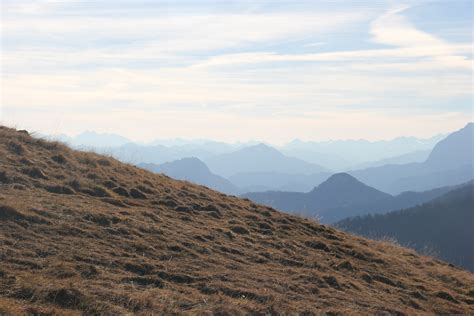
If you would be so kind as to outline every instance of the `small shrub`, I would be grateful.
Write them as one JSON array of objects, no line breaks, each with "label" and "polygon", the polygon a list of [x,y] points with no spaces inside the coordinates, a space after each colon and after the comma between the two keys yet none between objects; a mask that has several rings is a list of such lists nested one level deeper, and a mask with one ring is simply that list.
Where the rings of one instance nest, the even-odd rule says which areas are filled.
[{"label": "small shrub", "polygon": [[139,190],[135,188],[132,188],[130,191],[130,196],[131,196],[135,199],[146,199],[147,197],[146,195]]},{"label": "small shrub", "polygon": [[241,226],[235,226],[231,228],[231,231],[237,234],[242,234],[246,235],[250,233],[247,229]]},{"label": "small shrub", "polygon": [[65,164],[67,161],[65,157],[63,155],[59,154],[57,155],[55,155],[51,157],[52,160],[59,164]]},{"label": "small shrub", "polygon": [[73,189],[78,190],[80,189],[82,185],[81,184],[79,180],[75,179],[68,182],[68,185],[72,187]]},{"label": "small shrub", "polygon": [[5,184],[10,182],[10,181],[5,171],[0,171],[0,183],[5,183]]},{"label": "small shrub", "polygon": [[338,289],[342,288],[341,287],[336,277],[332,276],[324,276],[323,278],[326,283],[332,287]]},{"label": "small shrub", "polygon": [[100,274],[99,270],[93,265],[89,265],[83,266],[80,265],[75,268],[80,272],[81,277],[88,279],[93,278]]},{"label": "small shrub", "polygon": [[125,197],[129,197],[130,195],[129,193],[125,188],[121,187],[117,187],[111,190],[113,191],[113,192],[117,194]]},{"label": "small shrub", "polygon": [[112,189],[118,186],[117,185],[115,182],[108,180],[104,182],[103,185],[109,189]]},{"label": "small shrub", "polygon": [[164,205],[170,207],[174,208],[175,207],[178,205],[175,200],[171,199],[164,199],[166,200],[162,200],[158,201],[158,204]]},{"label": "small shrub", "polygon": [[200,209],[202,209],[202,210],[210,212],[214,212],[218,214],[222,214],[221,213],[220,209],[216,206],[212,204],[210,204],[206,206]]},{"label": "small shrub", "polygon": [[89,179],[94,180],[99,179],[99,176],[95,173],[89,173],[85,176]]},{"label": "small shrub", "polygon": [[70,288],[71,289],[61,288],[59,289],[55,289],[48,292],[45,298],[46,301],[65,308],[76,308],[80,306],[84,302],[85,298],[83,294],[76,289]]},{"label": "small shrub", "polygon": [[271,230],[272,228],[272,226],[267,223],[263,222],[259,222],[261,223],[258,223],[259,228],[264,229],[266,229]]},{"label": "small shrub", "polygon": [[41,139],[36,139],[35,142],[39,146],[48,150],[55,150],[66,147],[63,144],[57,141],[48,141]]},{"label": "small shrub", "polygon": [[440,291],[436,293],[436,297],[446,300],[456,303],[458,302],[452,295],[444,291]]},{"label": "small shrub", "polygon": [[336,266],[337,269],[339,270],[344,269],[342,270],[354,271],[354,267],[350,261],[346,260]]},{"label": "small shrub", "polygon": [[98,159],[97,162],[99,165],[104,166],[111,166],[111,162],[107,159],[101,158],[102,159]]},{"label": "small shrub", "polygon": [[179,212],[183,212],[188,213],[192,212],[192,209],[190,207],[184,206],[177,206],[176,208],[175,206],[175,211]]},{"label": "small shrub", "polygon": [[30,300],[34,298],[35,296],[35,291],[31,288],[24,287],[20,287],[20,288],[13,290],[11,294],[9,295],[10,297],[25,300]]},{"label": "small shrub", "polygon": [[107,190],[99,186],[96,186],[92,188],[93,193],[94,191],[94,196],[101,197],[110,197],[110,195],[107,191]]},{"label": "small shrub", "polygon": [[82,158],[78,158],[78,162],[84,165],[86,165],[90,167],[95,168],[97,167],[97,163],[95,161],[88,157],[80,157]]},{"label": "small shrub", "polygon": [[152,194],[154,193],[154,191],[147,187],[142,185],[138,185],[140,186],[137,186],[137,190],[138,189],[143,192],[145,193]]},{"label": "small shrub", "polygon": [[101,226],[110,226],[111,224],[111,220],[106,216],[99,214],[86,214],[88,215],[84,216],[84,219],[92,222],[97,224]]},{"label": "small shrub", "polygon": [[23,173],[33,178],[42,179],[47,179],[47,177],[45,173],[40,169],[37,167],[33,167],[31,168],[27,168],[22,170]]},{"label": "small shrub", "polygon": [[25,151],[23,146],[22,145],[12,141],[13,142],[9,142],[8,147],[9,151],[18,155],[22,155],[24,152]]},{"label": "small shrub", "polygon": [[46,191],[53,193],[60,194],[66,194],[70,195],[75,193],[72,189],[66,186],[54,185],[52,186],[47,186],[45,187]]},{"label": "small shrub", "polygon": [[23,219],[25,216],[19,212],[14,208],[10,206],[6,205],[0,205],[0,220],[17,219]]},{"label": "small shrub", "polygon": [[102,202],[103,201],[112,205],[120,207],[129,207],[126,204],[119,200],[112,198],[102,198]]},{"label": "small shrub", "polygon": [[134,285],[145,286],[150,286],[159,288],[163,288],[165,283],[161,280],[157,278],[149,277],[129,277],[131,278],[126,278],[122,279],[123,284],[124,283],[129,283]]},{"label": "small shrub", "polygon": [[330,248],[324,243],[319,241],[306,241],[305,244],[306,246],[311,248],[314,249],[318,250],[322,250],[326,252],[330,252]]}]

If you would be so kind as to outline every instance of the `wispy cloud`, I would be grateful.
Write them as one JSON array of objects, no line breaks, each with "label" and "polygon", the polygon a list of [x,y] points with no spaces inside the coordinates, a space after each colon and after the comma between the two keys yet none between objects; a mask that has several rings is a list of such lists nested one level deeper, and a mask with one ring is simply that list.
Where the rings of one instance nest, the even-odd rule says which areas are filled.
[{"label": "wispy cloud", "polygon": [[[410,7],[405,6],[397,9],[392,9],[375,19],[370,26],[371,40],[376,43],[392,46],[394,48],[380,48],[364,50],[338,51],[310,54],[281,54],[270,52],[258,52],[222,55],[213,57],[197,66],[221,66],[231,64],[284,62],[333,62],[369,60],[373,61],[377,60],[376,68],[380,67],[385,70],[393,68],[410,71],[416,70],[418,65],[420,70],[447,68],[464,68],[468,70],[473,70],[472,60],[468,55],[472,54],[474,47],[472,43],[450,43],[440,39],[435,36],[419,30],[407,21],[402,13]],[[380,61],[388,59],[399,59],[390,63],[380,63]]]},{"label": "wispy cloud", "polygon": [[[453,41],[423,30],[407,18],[410,7],[384,8],[355,7],[324,8],[321,2],[306,10],[270,10],[244,2],[239,4],[246,10],[223,7],[216,11],[163,5],[132,6],[127,2],[130,13],[100,2],[78,8],[81,2],[46,1],[24,2],[8,1],[2,20],[2,101],[4,122],[22,122],[40,130],[49,128],[48,116],[72,124],[65,124],[66,128],[79,127],[78,119],[92,118],[87,129],[120,129],[128,118],[149,123],[138,124],[170,136],[193,136],[197,127],[193,120],[200,121],[203,136],[216,135],[246,138],[252,135],[277,141],[286,135],[276,131],[279,125],[295,133],[292,137],[309,138],[321,129],[311,128],[311,122],[327,128],[335,134],[351,120],[368,121],[380,117],[387,127],[402,123],[404,117],[414,124],[412,132],[421,133],[414,121],[425,116],[437,124],[430,125],[433,130],[443,121],[450,127],[473,116],[465,109],[472,98],[472,41]],[[152,119],[160,123],[161,129],[153,129]],[[178,120],[191,128],[178,129]],[[266,137],[258,131],[265,126],[263,130],[272,131]],[[246,132],[238,131],[238,125],[247,127]],[[414,116],[412,108],[417,108],[421,111]],[[202,124],[207,119],[216,124]]]},{"label": "wispy cloud", "polygon": [[135,60],[148,60],[153,58],[168,57],[172,54],[184,54],[189,58],[203,53],[226,49],[251,49],[253,45],[273,43],[291,38],[295,39],[308,37],[308,33],[313,35],[331,32],[367,18],[366,14],[347,12],[343,13],[288,13],[234,14],[230,13],[172,16],[162,16],[155,18],[146,18],[138,19],[123,17],[116,18],[102,17],[91,18],[81,16],[77,18],[54,17],[50,19],[39,18],[19,19],[8,19],[1,24],[5,34],[6,57],[13,59],[19,52],[22,56],[22,60],[53,60],[67,62],[73,59],[79,62],[103,61],[107,58]]}]

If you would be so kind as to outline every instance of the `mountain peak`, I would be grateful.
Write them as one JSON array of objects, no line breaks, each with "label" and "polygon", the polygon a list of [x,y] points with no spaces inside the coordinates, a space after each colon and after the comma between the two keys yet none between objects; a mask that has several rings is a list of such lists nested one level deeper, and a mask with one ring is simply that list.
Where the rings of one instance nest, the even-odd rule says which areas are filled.
[{"label": "mountain peak", "polygon": [[338,173],[331,176],[325,181],[311,191],[310,193],[315,199],[316,197],[321,206],[328,202],[328,205],[334,205],[334,202],[350,205],[350,204],[354,205],[367,203],[369,201],[373,201],[390,197],[390,195],[384,192],[380,191],[361,182],[354,177],[346,173]]},{"label": "mountain peak", "polygon": [[325,187],[332,186],[337,186],[340,190],[344,187],[358,185],[365,185],[354,177],[347,173],[337,173],[332,175],[327,179],[327,180],[322,183],[321,183],[320,187],[323,186],[327,186]]},{"label": "mountain peak", "polygon": [[426,162],[429,166],[445,166],[468,165],[472,165],[473,158],[474,128],[474,124],[470,121],[466,126],[450,134],[445,138],[436,144]]},{"label": "mountain peak", "polygon": [[74,145],[80,146],[101,147],[110,147],[119,146],[127,144],[131,142],[130,140],[120,135],[109,133],[101,133],[94,131],[90,131],[88,130],[77,135],[69,139],[69,142]]},{"label": "mountain peak", "polygon": [[249,146],[244,149],[246,149],[250,151],[261,152],[277,152],[279,153],[276,149],[264,143],[257,143],[259,144]]},{"label": "mountain peak", "polygon": [[[195,157],[187,157],[179,159],[173,162],[178,165],[194,166],[196,167],[208,169],[204,162],[203,162],[199,159]],[[168,164],[172,164],[170,163],[166,163],[162,165]]]},{"label": "mountain peak", "polygon": [[168,162],[158,165],[150,164],[154,168],[147,168],[147,169],[165,173],[166,174],[170,173],[174,175],[178,173],[181,175],[177,178],[186,178],[186,176],[190,176],[200,174],[207,174],[206,175],[211,173],[209,169],[206,164],[199,159],[195,157],[186,157],[180,159]]}]

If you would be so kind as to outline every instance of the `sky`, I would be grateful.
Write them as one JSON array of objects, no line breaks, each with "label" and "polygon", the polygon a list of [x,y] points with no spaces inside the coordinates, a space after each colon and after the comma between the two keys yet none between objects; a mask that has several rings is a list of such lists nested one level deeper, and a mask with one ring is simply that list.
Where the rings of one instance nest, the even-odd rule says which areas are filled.
[{"label": "sky", "polygon": [[205,138],[228,142],[258,140],[279,144],[292,140],[364,139],[375,140],[407,136],[427,137],[456,130],[473,120],[473,9],[471,0],[431,1],[341,1],[258,1],[209,1],[39,0],[35,1],[1,0],[1,90],[0,123],[46,134],[78,134],[86,130],[120,134],[138,142],[161,138]]}]

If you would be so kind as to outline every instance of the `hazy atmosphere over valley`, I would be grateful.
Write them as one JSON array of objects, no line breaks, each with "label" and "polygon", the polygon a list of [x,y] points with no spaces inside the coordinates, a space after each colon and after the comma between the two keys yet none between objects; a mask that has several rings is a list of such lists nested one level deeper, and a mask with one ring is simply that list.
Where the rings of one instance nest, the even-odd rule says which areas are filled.
[{"label": "hazy atmosphere over valley", "polygon": [[171,1],[5,0],[1,2],[0,163],[0,315],[162,315],[175,314],[219,315],[474,314],[474,204],[473,1],[466,0],[358,1],[327,0],[305,1]]}]

